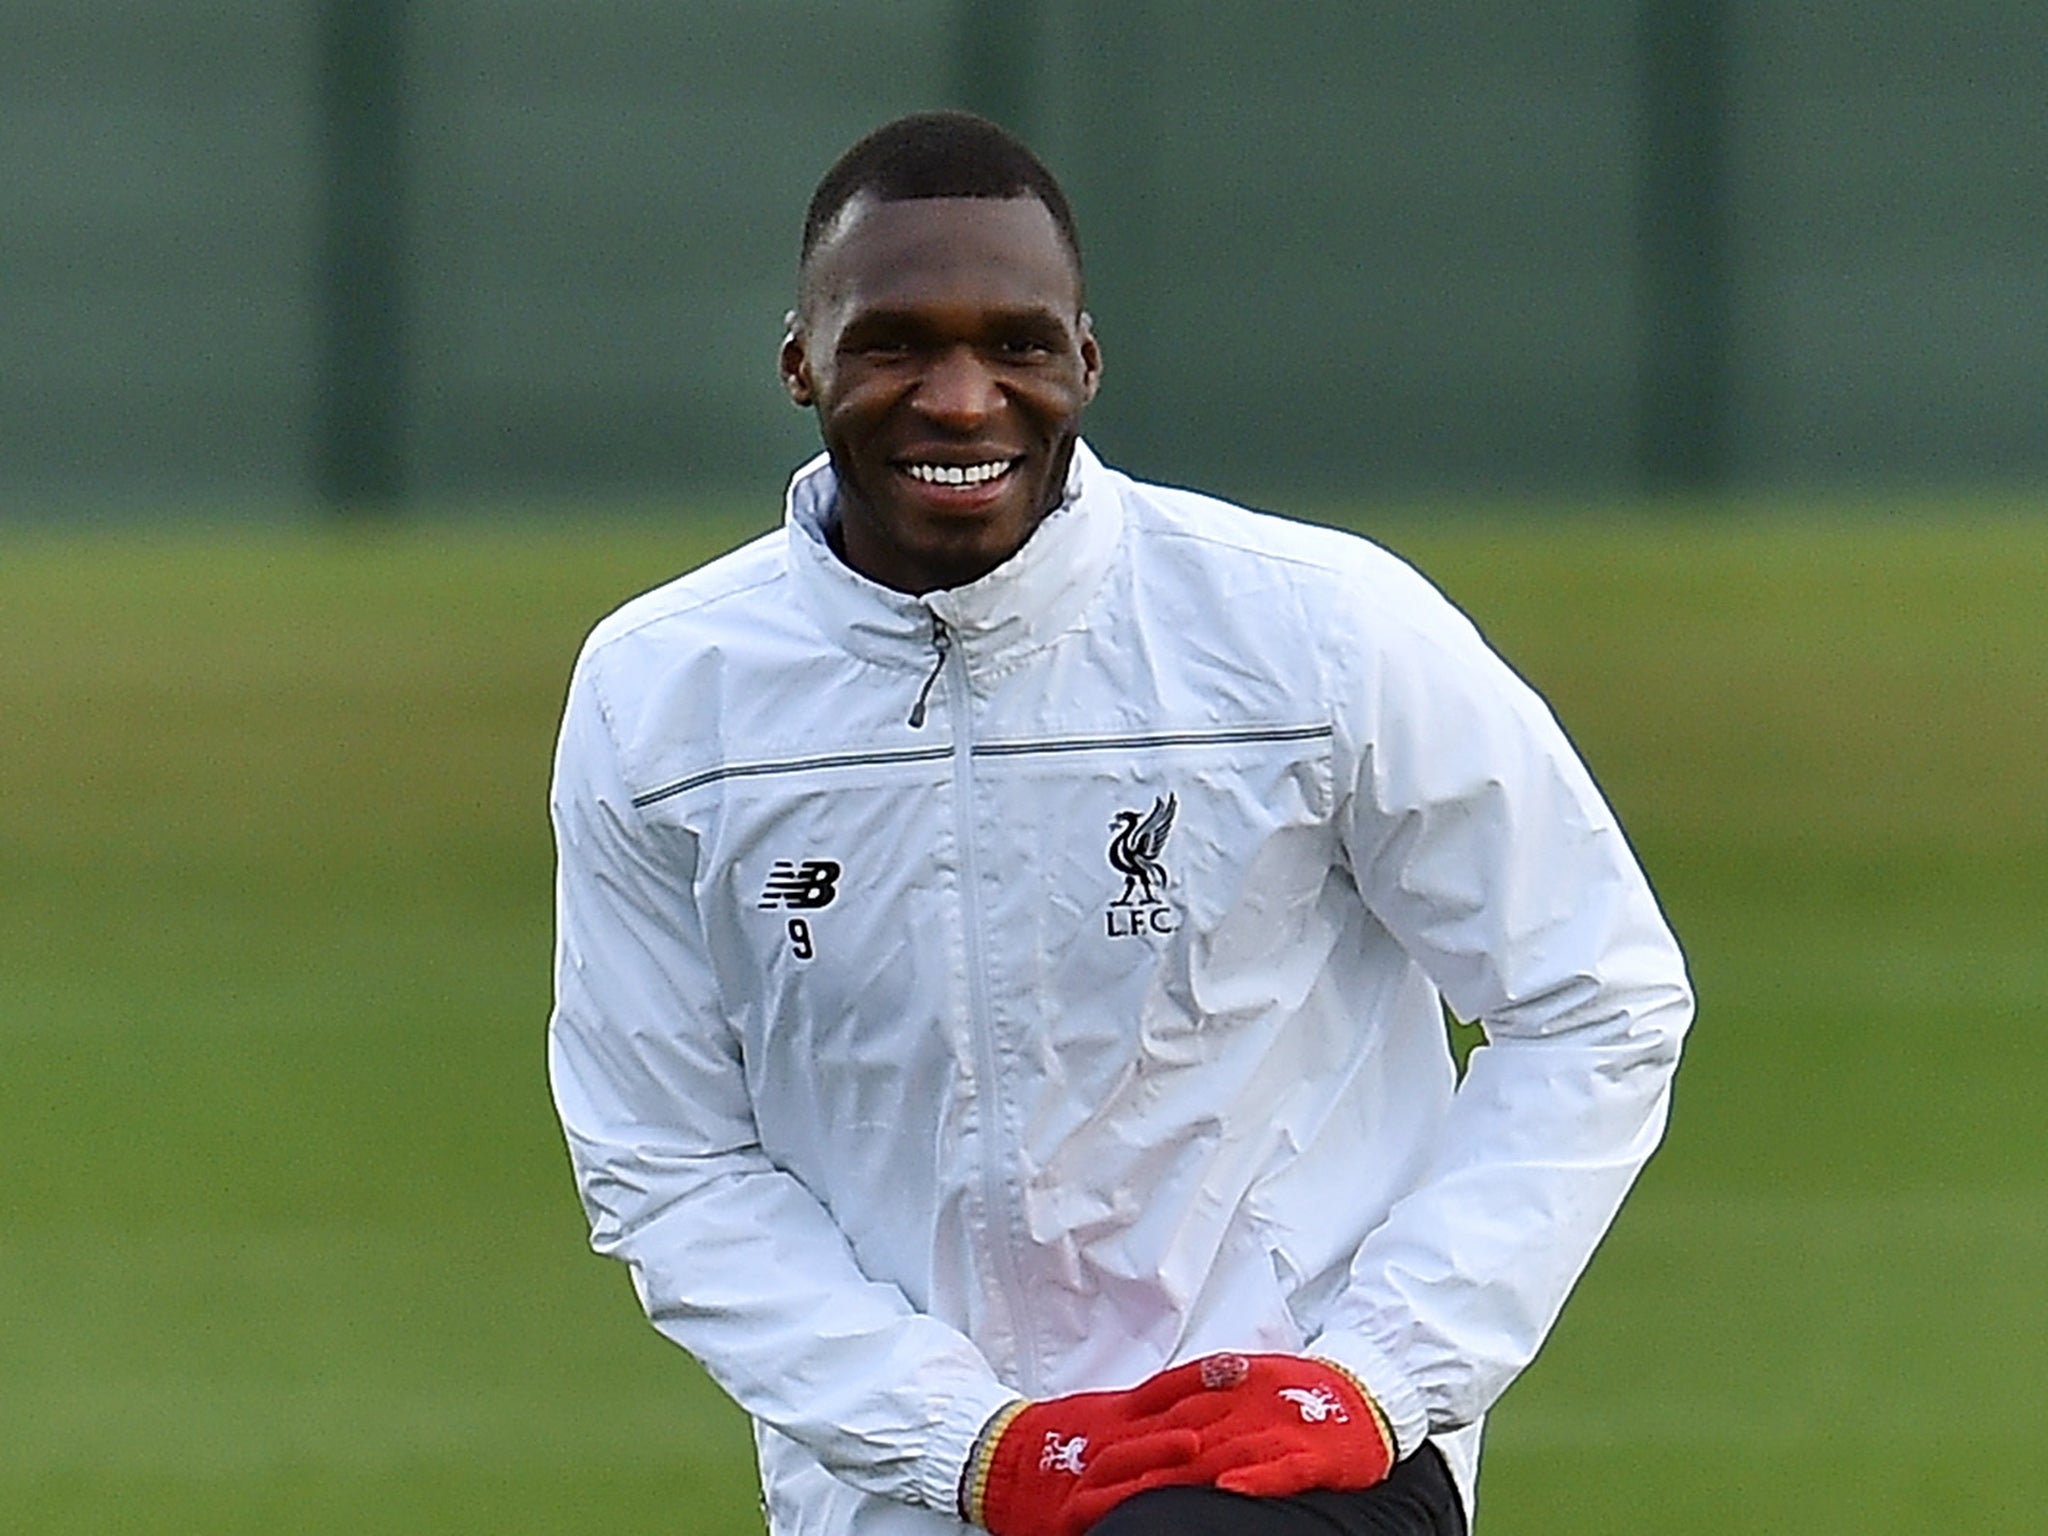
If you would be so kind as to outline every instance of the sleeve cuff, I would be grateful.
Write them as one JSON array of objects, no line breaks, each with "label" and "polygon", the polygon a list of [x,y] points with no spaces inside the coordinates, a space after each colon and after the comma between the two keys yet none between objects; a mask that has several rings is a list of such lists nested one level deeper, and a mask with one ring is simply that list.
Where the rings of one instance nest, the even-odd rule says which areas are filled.
[{"label": "sleeve cuff", "polygon": [[1017,1394],[991,1378],[983,1389],[962,1394],[947,1405],[915,1476],[918,1501],[928,1508],[958,1518],[962,1478],[981,1432],[997,1411],[1017,1401]]},{"label": "sleeve cuff", "polygon": [[1395,1439],[1396,1460],[1404,1460],[1420,1448],[1428,1436],[1430,1425],[1421,1393],[1378,1348],[1356,1333],[1339,1331],[1324,1334],[1303,1352],[1335,1362],[1360,1380],[1381,1410]]}]

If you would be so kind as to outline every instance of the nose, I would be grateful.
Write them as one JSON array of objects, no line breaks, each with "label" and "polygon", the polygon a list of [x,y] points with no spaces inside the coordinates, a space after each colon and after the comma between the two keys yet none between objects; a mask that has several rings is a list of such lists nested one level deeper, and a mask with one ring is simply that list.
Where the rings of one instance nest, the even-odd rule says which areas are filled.
[{"label": "nose", "polygon": [[913,402],[917,410],[933,422],[958,430],[969,430],[981,424],[1002,407],[1003,395],[994,372],[972,347],[960,345],[937,352],[922,375]]}]

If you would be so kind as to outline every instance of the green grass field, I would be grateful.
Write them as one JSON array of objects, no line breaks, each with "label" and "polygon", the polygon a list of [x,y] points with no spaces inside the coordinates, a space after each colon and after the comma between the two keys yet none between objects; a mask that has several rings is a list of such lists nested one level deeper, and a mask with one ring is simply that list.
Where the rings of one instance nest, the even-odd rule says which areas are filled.
[{"label": "green grass field", "polygon": [[[561,1532],[597,1528],[729,1536],[759,1530],[744,1423],[639,1317],[622,1270],[588,1255],[543,1081],[551,868],[543,796],[555,714],[576,642],[604,608],[740,536],[734,524],[12,535],[0,547],[0,1530],[30,1532]],[[2048,931],[2048,517],[2001,516],[1394,521],[1385,537],[1432,572],[1554,702],[1629,826],[1691,956],[1703,1003],[1670,1137],[1540,1361],[1497,1412],[1483,1491],[1482,1536],[1675,1536],[1789,1528],[1831,1536],[2038,1534],[2048,1516],[2048,1159],[2042,1158]]]}]

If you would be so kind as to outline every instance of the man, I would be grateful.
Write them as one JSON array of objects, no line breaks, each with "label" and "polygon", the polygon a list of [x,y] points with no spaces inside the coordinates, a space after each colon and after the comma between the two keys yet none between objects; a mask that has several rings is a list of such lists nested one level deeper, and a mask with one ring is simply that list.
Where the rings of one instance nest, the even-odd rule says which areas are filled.
[{"label": "man", "polygon": [[[1546,710],[1423,579],[1368,542],[1130,480],[1096,460],[1078,433],[1102,375],[1071,214],[1056,182],[1024,147],[982,120],[941,113],[893,122],[847,152],[813,197],[780,372],[792,401],[816,413],[826,452],[795,475],[783,529],[627,605],[593,632],[572,681],[556,766],[559,934],[550,1072],[597,1250],[624,1259],[654,1325],[694,1354],[754,1419],[771,1531],[938,1536],[978,1524],[1002,1536],[1464,1531],[1484,1413],[1534,1353],[1660,1132],[1691,999],[1680,956],[1610,812]],[[1443,1003],[1487,1030],[1460,1083],[1447,1047]]]}]

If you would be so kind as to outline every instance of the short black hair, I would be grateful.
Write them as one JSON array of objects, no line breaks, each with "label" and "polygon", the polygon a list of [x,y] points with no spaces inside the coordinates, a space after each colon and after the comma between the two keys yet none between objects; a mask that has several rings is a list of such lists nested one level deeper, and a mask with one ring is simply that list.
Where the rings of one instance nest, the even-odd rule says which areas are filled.
[{"label": "short black hair", "polygon": [[1055,176],[1020,139],[988,119],[961,110],[910,114],[883,125],[848,149],[818,183],[805,215],[799,267],[807,265],[814,249],[849,203],[864,193],[882,201],[956,197],[989,198],[1036,197],[1050,213],[1079,270],[1081,266],[1080,240],[1070,205]]}]

